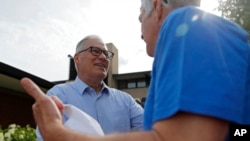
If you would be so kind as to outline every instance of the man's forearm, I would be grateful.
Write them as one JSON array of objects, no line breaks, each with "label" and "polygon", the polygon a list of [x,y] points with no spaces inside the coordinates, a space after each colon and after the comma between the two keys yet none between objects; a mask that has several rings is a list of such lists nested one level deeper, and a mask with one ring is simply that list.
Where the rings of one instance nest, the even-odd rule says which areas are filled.
[{"label": "man's forearm", "polygon": [[53,138],[53,141],[133,141],[137,140],[150,141],[156,141],[157,138],[155,137],[154,136],[152,132],[134,132],[123,134],[125,133],[121,134],[117,133],[118,134],[112,134],[104,136],[94,136],[78,133],[71,130],[67,130],[63,129],[61,133],[62,136],[56,139]]}]

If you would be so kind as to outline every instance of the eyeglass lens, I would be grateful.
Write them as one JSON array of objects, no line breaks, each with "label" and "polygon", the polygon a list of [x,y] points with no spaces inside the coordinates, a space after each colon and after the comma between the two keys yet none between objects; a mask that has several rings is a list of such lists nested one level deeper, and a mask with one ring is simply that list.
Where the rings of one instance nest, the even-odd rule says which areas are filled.
[{"label": "eyeglass lens", "polygon": [[113,53],[109,51],[100,49],[101,48],[91,46],[90,49],[91,53],[96,56],[100,55],[102,52],[104,54],[106,58],[112,58],[113,57]]}]

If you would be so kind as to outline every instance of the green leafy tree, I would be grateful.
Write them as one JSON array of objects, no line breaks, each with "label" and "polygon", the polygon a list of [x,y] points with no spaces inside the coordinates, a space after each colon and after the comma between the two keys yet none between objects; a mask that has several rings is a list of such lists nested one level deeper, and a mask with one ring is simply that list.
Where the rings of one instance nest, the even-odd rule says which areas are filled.
[{"label": "green leafy tree", "polygon": [[250,34],[250,0],[218,0],[219,5],[217,9],[221,12],[222,16],[227,18],[237,23],[243,28]]}]

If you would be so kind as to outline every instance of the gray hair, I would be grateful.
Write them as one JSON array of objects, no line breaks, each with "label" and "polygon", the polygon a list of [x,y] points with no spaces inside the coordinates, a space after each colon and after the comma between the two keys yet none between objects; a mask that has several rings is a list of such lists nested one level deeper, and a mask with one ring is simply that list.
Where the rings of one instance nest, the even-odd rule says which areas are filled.
[{"label": "gray hair", "polygon": [[97,35],[89,35],[87,36],[80,41],[78,43],[76,47],[76,51],[75,52],[77,53],[82,50],[83,45],[87,42],[85,41],[88,41],[90,39],[96,39],[103,40]]},{"label": "gray hair", "polygon": [[[161,3],[164,5],[168,4],[172,6],[174,8],[182,7],[185,6],[189,5],[200,6],[200,1],[202,0],[161,0]],[[144,10],[146,13],[146,15],[149,15],[151,12],[153,8],[153,0],[141,0],[141,10]]]}]

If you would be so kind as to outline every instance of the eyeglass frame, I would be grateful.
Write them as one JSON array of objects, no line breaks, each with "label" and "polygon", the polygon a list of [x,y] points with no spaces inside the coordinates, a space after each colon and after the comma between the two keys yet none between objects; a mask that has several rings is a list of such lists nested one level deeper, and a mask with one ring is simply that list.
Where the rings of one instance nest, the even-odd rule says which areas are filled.
[{"label": "eyeglass frame", "polygon": [[[81,53],[89,50],[90,53],[94,56],[100,56],[101,54],[105,54],[104,55],[106,58],[107,59],[111,60],[113,58],[114,54],[113,52],[106,50],[100,49],[99,47],[91,46],[78,52],[79,55]],[[94,54],[92,50],[93,50],[93,48],[100,50],[98,51],[99,53],[98,54]],[[110,56],[107,55],[110,54]]]}]

